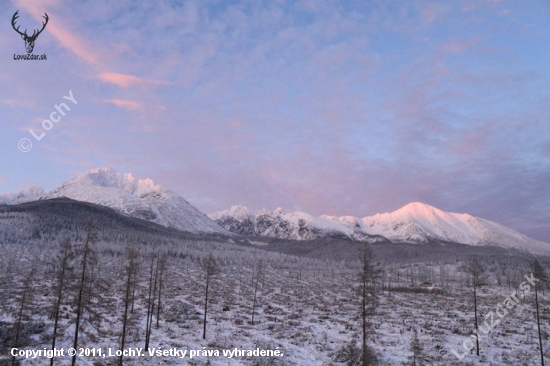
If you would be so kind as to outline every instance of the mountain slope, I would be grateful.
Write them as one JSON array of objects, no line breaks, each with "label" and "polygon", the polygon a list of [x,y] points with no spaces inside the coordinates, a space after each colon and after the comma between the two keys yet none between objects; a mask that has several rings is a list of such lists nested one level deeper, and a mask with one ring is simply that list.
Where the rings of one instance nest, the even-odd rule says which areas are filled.
[{"label": "mountain slope", "polygon": [[340,233],[340,225],[300,212],[296,212],[289,214],[285,214],[279,209],[272,212],[263,211],[256,214],[251,214],[245,206],[233,206],[229,210],[221,211],[208,215],[223,227],[232,232],[242,235],[262,236],[282,238],[286,239],[309,240],[335,232]]},{"label": "mountain slope", "polygon": [[303,240],[311,240],[325,237],[344,238],[361,241],[373,242],[384,240],[383,238],[373,237],[351,227],[347,227],[337,222],[320,217],[316,217],[312,215],[302,212],[285,213],[279,208],[271,212],[264,210],[254,214],[249,211],[245,206],[233,206],[228,210],[218,211],[208,216],[229,231],[239,235],[262,236],[284,239]]},{"label": "mountain slope", "polygon": [[407,205],[391,213],[377,214],[373,216],[368,216],[358,220],[362,230],[374,234],[382,235],[393,241],[427,242],[429,240],[447,241],[471,245],[488,245],[519,249],[534,252],[550,252],[550,244],[539,242],[502,225],[466,214],[448,213],[426,204],[415,202]]},{"label": "mountain slope", "polygon": [[64,197],[109,207],[130,216],[154,222],[166,227],[170,227],[192,233],[214,233],[227,234],[229,233],[214,222],[179,195],[156,184],[150,179],[136,179],[130,174],[120,174],[111,168],[99,168],[79,175],[67,181],[50,193],[44,196],[45,199]]},{"label": "mountain slope", "polygon": [[9,193],[5,193],[0,195],[0,204],[5,205],[13,205],[23,203],[30,202],[38,200],[45,195],[44,190],[40,187],[31,187],[22,191],[18,194]]},{"label": "mountain slope", "polygon": [[498,246],[506,248],[514,248],[525,252],[550,254],[550,244],[537,241],[499,224],[466,214],[448,213],[423,203],[413,202],[393,212],[373,215],[360,218],[352,216],[323,216],[317,217],[301,212],[283,214],[281,209],[271,212],[263,211],[253,215],[244,206],[234,206],[229,210],[221,211],[208,215],[228,231],[243,235],[256,235],[286,239],[309,240],[325,237],[336,237],[347,238],[357,241],[382,241],[386,238],[393,242],[402,242],[425,243],[432,241],[451,242],[479,246]]}]

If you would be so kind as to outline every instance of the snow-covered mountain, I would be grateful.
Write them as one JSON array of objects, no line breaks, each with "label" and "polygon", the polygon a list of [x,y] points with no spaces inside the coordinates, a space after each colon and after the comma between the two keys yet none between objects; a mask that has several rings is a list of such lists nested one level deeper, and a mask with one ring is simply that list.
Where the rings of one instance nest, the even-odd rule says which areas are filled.
[{"label": "snow-covered mountain", "polygon": [[109,207],[124,214],[154,222],[164,226],[192,233],[211,233],[230,234],[214,222],[179,195],[156,184],[150,179],[136,179],[130,174],[121,174],[110,168],[98,168],[79,175],[67,181],[51,192],[47,194],[37,188],[26,194],[22,193],[18,195],[8,194],[3,195],[4,199],[4,204],[14,204],[42,199],[65,197],[80,201],[88,202]]},{"label": "snow-covered mountain", "polygon": [[257,213],[252,213],[244,206],[233,206],[228,210],[218,211],[208,216],[229,231],[241,235],[264,236],[284,239],[305,240],[310,240],[322,237],[337,237],[363,241],[374,242],[382,240],[385,238],[372,237],[353,227],[344,225],[336,221],[315,216],[302,212],[284,213],[281,208],[271,211],[263,210]]},{"label": "snow-covered mountain", "polygon": [[424,242],[431,240],[447,241],[471,245],[488,245],[512,248],[533,252],[550,252],[550,244],[537,241],[497,223],[467,214],[445,212],[434,207],[420,202],[413,202],[393,212],[378,214],[361,218],[323,216],[323,218],[349,226],[359,226],[361,230],[370,234],[381,235],[393,241]]},{"label": "snow-covered mountain", "polygon": [[217,233],[228,234],[226,231],[189,203],[181,196],[156,184],[150,179],[136,179],[130,174],[120,174],[111,168],[99,168],[79,175],[67,181],[47,195],[46,198],[65,197],[81,201],[89,202],[110,207],[131,216],[151,221],[167,227],[172,227],[184,231],[195,233]]},{"label": "snow-covered mountain", "polygon": [[24,190],[17,194],[9,193],[5,193],[0,195],[0,204],[7,205],[11,205],[34,201],[38,200],[45,195],[44,190],[40,187],[31,187]]},{"label": "snow-covered mountain", "polygon": [[283,214],[280,209],[270,212],[260,212],[252,215],[245,207],[235,206],[227,210],[208,215],[224,228],[237,234],[254,235],[305,240],[325,236],[341,236],[360,241],[383,237],[395,242],[411,242],[424,243],[431,240],[444,241],[473,245],[486,245],[512,248],[533,253],[541,253],[550,254],[550,244],[537,241],[502,225],[466,214],[448,213],[426,204],[413,202],[391,213],[384,213],[360,218],[352,216],[323,216],[317,217],[301,212]]}]

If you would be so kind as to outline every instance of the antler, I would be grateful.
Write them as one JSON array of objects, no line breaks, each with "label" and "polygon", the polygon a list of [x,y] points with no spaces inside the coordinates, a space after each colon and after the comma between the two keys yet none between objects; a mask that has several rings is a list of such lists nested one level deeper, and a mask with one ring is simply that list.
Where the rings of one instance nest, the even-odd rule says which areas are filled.
[{"label": "antler", "polygon": [[31,36],[28,38],[35,39],[36,39],[40,33],[44,30],[48,22],[49,18],[46,12],[45,15],[43,18],[45,18],[46,21],[41,23],[43,23],[43,25],[42,29],[38,31],[39,30],[34,30],[32,36]]},{"label": "antler", "polygon": [[45,15],[43,18],[45,18],[45,22],[41,22],[43,23],[43,26],[41,30],[37,32],[35,36],[33,32],[33,37],[37,37],[45,28],[49,20],[49,18],[46,12]]},{"label": "antler", "polygon": [[19,16],[18,15],[18,11],[16,11],[12,18],[12,26],[14,30],[18,33],[23,36],[23,35],[27,36],[26,34],[26,30],[25,29],[25,33],[20,32],[19,29],[19,25],[16,29],[16,20]]},{"label": "antler", "polygon": [[47,13],[46,12],[44,17],[45,21],[46,22],[42,22],[43,26],[41,30],[34,30],[33,34],[30,36],[27,35],[27,28],[24,33],[23,33],[19,31],[19,27],[18,25],[16,29],[16,20],[19,16],[17,10],[16,12],[12,18],[12,25],[13,29],[21,35],[27,37],[31,39],[36,38],[45,28],[49,20]]}]

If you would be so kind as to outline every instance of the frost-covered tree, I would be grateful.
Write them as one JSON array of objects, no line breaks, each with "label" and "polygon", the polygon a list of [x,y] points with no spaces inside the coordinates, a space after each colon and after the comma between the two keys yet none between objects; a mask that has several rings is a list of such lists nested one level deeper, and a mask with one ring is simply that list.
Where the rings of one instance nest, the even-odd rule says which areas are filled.
[{"label": "frost-covered tree", "polygon": [[358,289],[361,301],[361,311],[360,309],[362,324],[361,323],[362,333],[362,360],[363,366],[371,365],[372,359],[372,355],[367,344],[368,331],[372,324],[366,319],[374,314],[377,304],[377,300],[378,294],[377,289],[382,273],[382,269],[376,260],[372,249],[365,243],[361,248],[359,253],[360,265],[358,276]]},{"label": "frost-covered tree", "polygon": [[159,328],[160,313],[161,309],[162,299],[162,292],[164,281],[164,277],[166,269],[166,256],[162,253],[159,257],[157,267],[158,273],[159,271],[158,278],[158,292],[157,305],[156,324],[156,328]]},{"label": "frost-covered tree", "polygon": [[[54,324],[52,339],[52,350],[55,349],[58,332],[58,328],[60,309],[66,285],[72,273],[73,267],[72,267],[75,256],[72,244],[70,239],[67,238],[61,243],[60,252],[54,263],[57,269],[56,274],[55,290],[56,294],[55,302],[53,310]],[[53,366],[54,359],[53,356],[50,360],[50,366]]]},{"label": "frost-covered tree", "polygon": [[[474,302],[474,328],[477,333],[478,327],[477,304],[477,289],[481,286],[485,284],[484,270],[480,263],[474,258],[468,265],[467,269],[469,274],[470,274],[473,288]],[[479,339],[480,338],[476,337],[476,353],[479,357]]]},{"label": "frost-covered tree", "polygon": [[[33,278],[35,270],[34,265],[26,276],[23,283],[23,287],[19,303],[19,308],[17,317],[17,321],[15,329],[15,333],[14,342],[12,348],[16,348],[20,346],[19,345],[21,333],[23,326],[22,322],[25,309],[29,306],[29,299],[31,294]],[[15,355],[12,358],[12,366],[16,366],[16,360]]]},{"label": "frost-covered tree", "polygon": [[155,302],[157,286],[158,276],[158,255],[154,254],[151,258],[149,281],[148,297],[147,304],[147,316],[146,320],[145,341],[145,349],[149,349],[150,338],[152,330],[152,318],[153,320]]},{"label": "frost-covered tree", "polygon": [[263,281],[264,274],[263,261],[259,260],[256,265],[254,269],[253,276],[253,286],[254,290],[253,295],[253,299],[252,314],[251,323],[253,326],[254,322],[255,311],[257,299],[257,293],[259,285],[260,282]]},{"label": "frost-covered tree", "polygon": [[[94,244],[97,240],[97,236],[93,219],[89,219],[86,238],[83,246],[80,271],[80,276],[77,287],[76,317],[75,326],[75,331],[73,341],[73,348],[78,350],[78,339],[81,326],[82,315],[84,308],[84,303],[87,296],[86,289],[89,289],[89,285],[92,280],[88,270],[91,265],[95,260],[95,253],[93,247]],[[72,358],[72,366],[76,365],[76,361],[77,353]]]},{"label": "frost-covered tree", "polygon": [[533,277],[538,280],[535,284],[535,298],[536,314],[538,331],[539,345],[540,354],[541,360],[541,365],[544,366],[544,351],[542,345],[542,339],[540,323],[538,294],[539,290],[543,283],[548,282],[548,277],[544,269],[540,264],[537,259],[534,259],[531,270],[532,268]]},{"label": "frost-covered tree", "polygon": [[[122,319],[122,329],[120,350],[124,351],[127,330],[128,320],[128,313],[131,300],[131,296],[132,288],[136,281],[137,271],[137,261],[138,255],[136,250],[132,247],[128,247],[126,252],[127,260],[126,269],[126,279],[124,289],[124,313]],[[123,364],[123,354],[121,353],[119,360],[119,365],[122,366]]]},{"label": "frost-covered tree", "polygon": [[214,279],[220,272],[220,270],[213,255],[210,253],[207,257],[202,264],[202,268],[204,273],[205,285],[205,296],[204,309],[203,330],[203,334],[202,338],[206,340],[206,330],[207,318],[208,300],[209,292],[211,288],[211,285]]},{"label": "frost-covered tree", "polygon": [[412,340],[411,338],[410,350],[413,354],[413,360],[412,365],[415,366],[417,365],[417,361],[420,356],[423,349],[419,339],[418,336],[416,329],[415,328],[413,335]]}]

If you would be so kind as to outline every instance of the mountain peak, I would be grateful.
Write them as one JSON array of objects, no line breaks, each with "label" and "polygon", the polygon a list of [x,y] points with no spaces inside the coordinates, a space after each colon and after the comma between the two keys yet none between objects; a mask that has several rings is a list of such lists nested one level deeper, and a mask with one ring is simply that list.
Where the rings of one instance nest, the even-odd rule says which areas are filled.
[{"label": "mountain peak", "polygon": [[166,227],[171,227],[183,231],[194,233],[215,233],[227,235],[229,233],[214,222],[179,195],[162,187],[149,178],[139,179],[129,173],[123,174],[110,167],[100,167],[80,174],[66,181],[47,195],[41,188],[32,188],[24,191],[17,195],[9,193],[0,195],[0,204],[16,204],[44,199],[58,198],[65,197],[78,201],[87,202],[109,207],[125,215],[151,221]]},{"label": "mountain peak", "polygon": [[90,170],[71,179],[55,190],[51,193],[55,193],[59,190],[61,190],[66,186],[77,185],[84,189],[87,186],[91,186],[121,189],[131,194],[139,196],[156,191],[165,191],[165,189],[159,185],[155,184],[153,180],[149,178],[141,179],[136,179],[131,173],[121,174],[111,167],[103,167]]},{"label": "mountain peak", "polygon": [[218,220],[224,217],[229,216],[235,219],[240,221],[244,220],[250,216],[251,214],[249,210],[246,206],[240,205],[233,205],[227,210],[223,210],[211,213],[207,215],[213,220]]},{"label": "mountain peak", "polygon": [[172,227],[184,231],[195,233],[228,233],[180,196],[173,192],[162,187],[149,178],[139,179],[128,173],[124,174],[118,173],[115,169],[107,167],[94,169],[81,174],[67,181],[46,196],[48,198],[65,197],[80,201],[88,202],[110,207],[127,215],[151,221],[167,227]]},{"label": "mountain peak", "polygon": [[506,247],[534,253],[550,253],[550,245],[529,238],[513,230],[493,222],[464,214],[445,212],[428,204],[420,202],[412,202],[392,212],[377,214],[360,218],[349,216],[338,217],[325,215],[317,217],[301,212],[283,213],[280,208],[270,212],[264,210],[254,214],[233,207],[210,216],[223,227],[232,232],[245,235],[254,235],[303,240],[326,236],[346,237],[355,240],[371,240],[375,237],[383,237],[395,242],[424,243],[431,241],[444,241],[472,245],[486,245]]},{"label": "mountain peak", "polygon": [[42,187],[34,186],[27,188],[17,194],[9,193],[5,193],[0,195],[0,204],[18,204],[38,200],[43,197],[45,193]]},{"label": "mountain peak", "polygon": [[410,216],[442,216],[446,214],[445,212],[433,206],[420,202],[411,202],[391,213],[395,215]]}]

